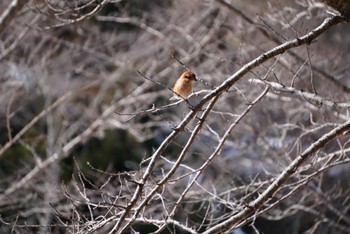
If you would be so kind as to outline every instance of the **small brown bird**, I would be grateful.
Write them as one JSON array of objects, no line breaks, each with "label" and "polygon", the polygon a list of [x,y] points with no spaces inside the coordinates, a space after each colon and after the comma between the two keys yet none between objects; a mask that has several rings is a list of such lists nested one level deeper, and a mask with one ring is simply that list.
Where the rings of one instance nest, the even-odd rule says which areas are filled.
[{"label": "small brown bird", "polygon": [[197,81],[196,75],[193,73],[189,71],[185,72],[184,72],[176,82],[173,88],[173,97],[170,98],[170,100],[182,99],[187,98],[190,94],[192,90],[192,85],[193,81]]}]

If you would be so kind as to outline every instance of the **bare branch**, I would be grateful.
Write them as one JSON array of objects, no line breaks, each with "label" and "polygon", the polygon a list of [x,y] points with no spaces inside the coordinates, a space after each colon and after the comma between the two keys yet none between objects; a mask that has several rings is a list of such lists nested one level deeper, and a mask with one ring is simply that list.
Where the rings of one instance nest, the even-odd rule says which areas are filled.
[{"label": "bare branch", "polygon": [[19,12],[29,0],[12,0],[8,7],[3,11],[0,17],[0,35],[14,19]]}]

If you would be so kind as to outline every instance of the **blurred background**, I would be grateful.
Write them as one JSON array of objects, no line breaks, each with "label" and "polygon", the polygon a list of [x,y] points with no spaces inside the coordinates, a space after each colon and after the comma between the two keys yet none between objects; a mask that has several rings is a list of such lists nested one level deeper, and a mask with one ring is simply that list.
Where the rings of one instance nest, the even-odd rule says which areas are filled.
[{"label": "blurred background", "polygon": [[[0,24],[0,146],[0,233],[51,233],[86,232],[90,215],[96,218],[106,214],[101,207],[91,211],[86,200],[80,197],[82,193],[96,203],[121,195],[126,202],[133,192],[131,176],[143,171],[150,156],[190,110],[190,105],[194,105],[243,66],[261,54],[287,41],[303,35],[322,23],[324,19],[338,12],[315,0],[285,1],[156,0],[150,1],[135,0],[97,1],[84,0],[74,1],[37,0],[27,1],[10,16],[8,24]],[[301,152],[336,125],[348,120],[350,42],[349,24],[340,24],[327,31],[311,44],[290,50],[254,69],[223,94],[214,107],[182,163],[173,177],[176,183],[169,183],[161,194],[167,204],[174,204],[190,180],[191,175],[182,177],[206,162],[227,129],[263,91],[266,84],[251,80],[269,81],[300,91],[317,95],[332,104],[272,88],[235,127],[219,154],[204,170],[176,211],[175,219],[192,227],[200,232],[224,220],[266,188],[279,173]],[[349,194],[348,136],[344,135],[329,144],[289,179],[275,199],[283,198],[280,202],[270,201],[263,213],[231,233],[347,233],[350,227]],[[185,129],[166,149],[152,174],[155,181],[169,170],[185,145],[197,121],[193,120]],[[193,87],[196,94],[186,102],[169,106],[172,86],[185,69],[180,61],[200,78]],[[139,222],[132,227],[135,232],[148,233],[156,230],[155,225]],[[143,215],[161,220],[165,215],[162,207],[154,206]],[[2,0],[0,4],[1,15],[10,7],[11,0]],[[168,228],[159,233],[188,233],[180,228]]]}]

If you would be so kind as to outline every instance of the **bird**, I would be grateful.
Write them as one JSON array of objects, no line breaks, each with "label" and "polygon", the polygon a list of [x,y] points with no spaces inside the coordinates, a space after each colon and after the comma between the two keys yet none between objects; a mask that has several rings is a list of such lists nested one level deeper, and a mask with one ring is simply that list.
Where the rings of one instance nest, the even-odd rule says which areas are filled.
[{"label": "bird", "polygon": [[189,71],[187,71],[183,73],[176,82],[172,90],[173,92],[173,97],[170,98],[170,100],[175,100],[184,99],[188,97],[192,91],[193,81],[197,81],[197,77],[196,76],[193,72]]},{"label": "bird", "polygon": [[349,15],[350,13],[350,1],[348,0],[321,0],[321,2],[322,2],[337,10],[342,14],[345,15]]}]

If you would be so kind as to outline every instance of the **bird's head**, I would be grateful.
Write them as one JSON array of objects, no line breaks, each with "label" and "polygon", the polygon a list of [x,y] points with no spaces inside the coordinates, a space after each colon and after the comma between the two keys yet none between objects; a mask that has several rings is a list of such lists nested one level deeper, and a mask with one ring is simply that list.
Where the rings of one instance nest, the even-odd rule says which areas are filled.
[{"label": "bird's head", "polygon": [[184,72],[182,75],[183,78],[186,79],[194,81],[197,81],[197,77],[196,76],[193,72],[187,71],[188,72]]}]

